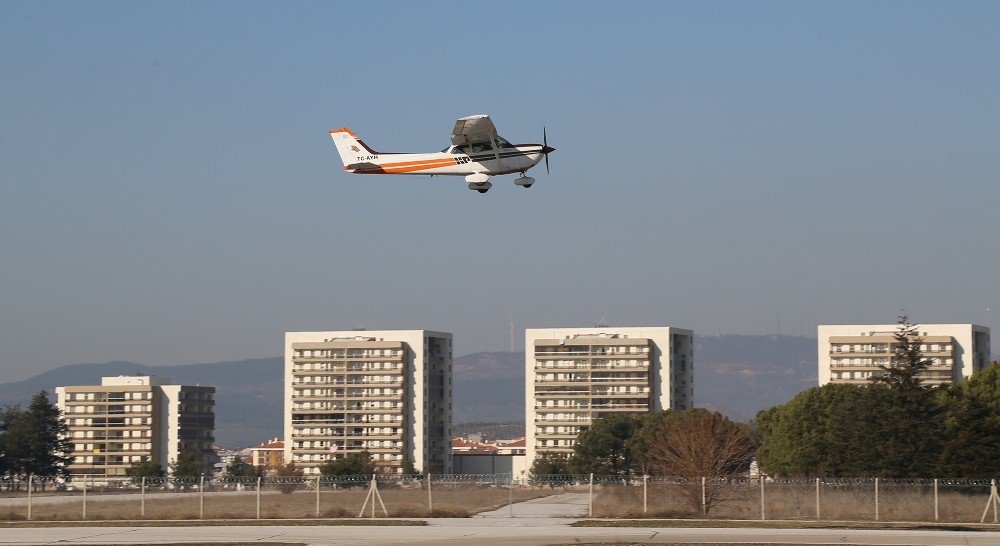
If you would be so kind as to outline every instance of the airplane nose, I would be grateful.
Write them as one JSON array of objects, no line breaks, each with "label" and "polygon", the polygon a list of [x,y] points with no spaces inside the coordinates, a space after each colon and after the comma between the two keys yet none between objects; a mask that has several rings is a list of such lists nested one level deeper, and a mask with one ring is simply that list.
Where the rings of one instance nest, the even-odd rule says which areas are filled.
[{"label": "airplane nose", "polygon": [[543,154],[547,154],[552,152],[555,151],[555,148],[548,146],[543,146],[542,151]]}]

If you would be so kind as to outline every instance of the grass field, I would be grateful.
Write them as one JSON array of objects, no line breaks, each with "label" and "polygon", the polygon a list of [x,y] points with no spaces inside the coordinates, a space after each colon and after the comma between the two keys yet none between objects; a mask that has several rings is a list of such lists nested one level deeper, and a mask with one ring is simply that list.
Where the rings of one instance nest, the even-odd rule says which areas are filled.
[{"label": "grass field", "polygon": [[[203,511],[204,519],[255,519],[257,515],[257,495],[252,491],[224,492],[153,494],[146,495],[144,516],[141,502],[135,494],[124,499],[111,495],[92,495],[87,498],[86,520],[182,520],[199,519]],[[510,490],[499,488],[462,488],[433,490],[433,512],[429,511],[427,491],[423,489],[388,488],[379,491],[389,517],[465,517],[504,506],[509,502]],[[285,493],[271,489],[260,492],[260,518],[305,519],[317,517],[316,490],[303,490]],[[335,490],[322,490],[319,495],[319,518],[357,517],[368,491],[361,488]],[[33,503],[31,519],[47,521],[83,521],[83,499],[81,495],[72,495],[57,502]],[[28,519],[26,498],[22,504],[0,508],[0,520],[15,521]],[[527,490],[514,490],[513,501],[518,502],[551,494],[547,491]],[[376,505],[376,517],[384,517],[381,505]],[[371,517],[370,504],[364,516]]]},{"label": "grass field", "polygon": [[[817,518],[815,486],[809,485],[765,486],[764,511],[767,519],[800,520],[875,521],[875,489],[867,487],[820,487],[819,518]],[[642,486],[605,486],[595,490],[594,517],[631,518],[653,517],[666,518],[702,518],[700,507],[700,485],[691,486],[671,485],[649,485],[647,492],[647,514],[643,514]],[[878,516],[880,521],[935,522],[933,487],[920,486],[896,486],[880,488]],[[707,491],[721,499],[707,514],[708,518],[743,520],[761,519],[761,499],[759,485],[754,485],[709,487]],[[988,490],[972,488],[963,490],[940,490],[938,498],[938,522],[979,523],[986,505]]]}]

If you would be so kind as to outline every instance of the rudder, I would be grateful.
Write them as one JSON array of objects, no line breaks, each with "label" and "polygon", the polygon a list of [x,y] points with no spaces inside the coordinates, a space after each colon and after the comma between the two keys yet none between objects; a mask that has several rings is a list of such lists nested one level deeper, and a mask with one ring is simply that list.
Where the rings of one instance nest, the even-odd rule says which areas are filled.
[{"label": "rudder", "polygon": [[365,156],[377,155],[374,151],[370,150],[367,146],[358,139],[356,134],[347,127],[331,130],[330,135],[341,157],[345,167],[363,161]]}]

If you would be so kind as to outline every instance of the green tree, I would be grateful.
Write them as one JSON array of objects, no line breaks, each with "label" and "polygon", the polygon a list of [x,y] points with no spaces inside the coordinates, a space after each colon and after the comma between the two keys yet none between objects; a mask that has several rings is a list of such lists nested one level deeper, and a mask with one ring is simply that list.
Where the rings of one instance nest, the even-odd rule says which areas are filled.
[{"label": "green tree", "polygon": [[633,470],[634,459],[632,439],[642,423],[638,415],[610,413],[593,421],[589,427],[578,435],[574,448],[574,454],[569,463],[570,470],[574,473],[592,473],[604,475],[629,475]]},{"label": "green tree", "polygon": [[151,479],[164,478],[165,472],[161,465],[150,461],[148,457],[143,457],[141,461],[134,464],[124,472],[130,478],[133,483],[141,483],[143,478]]},{"label": "green tree", "polygon": [[562,454],[550,452],[543,452],[534,459],[530,471],[530,482],[535,485],[548,483],[551,476],[569,474],[569,457]]},{"label": "green tree", "polygon": [[67,438],[68,427],[62,419],[60,410],[50,401],[47,391],[39,391],[32,399],[27,410],[22,416],[31,432],[29,436],[29,453],[23,467],[30,473],[42,476],[64,476],[68,474],[70,444]]},{"label": "green tree", "polygon": [[334,477],[368,475],[369,476],[377,472],[377,468],[371,456],[367,450],[362,450],[364,451],[347,454],[342,457],[329,459],[320,466],[320,472],[323,477]]},{"label": "green tree", "polygon": [[294,492],[301,485],[304,474],[302,470],[297,468],[294,462],[291,462],[278,469],[275,475],[276,476],[279,489],[282,493],[289,494]]},{"label": "green tree", "polygon": [[226,467],[225,472],[225,476],[232,478],[248,478],[253,479],[264,476],[265,470],[263,467],[254,466],[244,461],[238,454],[230,462]]},{"label": "green tree", "polygon": [[9,405],[0,410],[0,469],[3,473],[18,474],[25,470],[23,463],[28,457],[31,431],[23,417],[24,413],[18,405]]},{"label": "green tree", "polygon": [[939,470],[945,439],[944,426],[946,402],[939,389],[921,385],[921,377],[931,363],[921,354],[921,341],[915,326],[904,313],[899,319],[891,349],[890,365],[881,367],[880,374],[871,385],[829,384],[800,393],[788,403],[759,413],[756,420],[762,442],[758,457],[764,472],[779,475],[919,477],[933,476]]},{"label": "green tree", "polygon": [[983,370],[976,373],[965,382],[951,385],[941,393],[945,410],[943,442],[939,464],[939,473],[944,476],[966,478],[991,478],[1000,474],[1000,362],[995,362]]},{"label": "green tree", "polygon": [[404,455],[401,467],[402,474],[410,476],[420,474],[410,457]]},{"label": "green tree", "polygon": [[902,392],[919,390],[921,386],[921,380],[920,375],[931,365],[931,361],[924,358],[920,348],[923,340],[919,335],[918,325],[910,323],[908,315],[904,314],[899,315],[892,345],[889,366],[879,366],[881,373],[875,378],[875,382],[883,383],[894,390]]},{"label": "green tree", "polygon": [[22,410],[18,405],[5,407],[0,413],[0,465],[3,471],[15,474],[33,474],[43,476],[58,476],[67,474],[70,460],[66,455],[70,449],[69,443],[66,439],[66,426],[57,407],[49,401],[48,392],[42,391],[34,395],[27,410]]},{"label": "green tree", "polygon": [[191,450],[185,450],[180,452],[176,460],[169,465],[171,478],[194,478],[203,475],[203,470],[196,453]]},{"label": "green tree", "polygon": [[943,442],[942,431],[943,408],[934,390],[921,384],[921,376],[932,363],[921,352],[922,339],[917,330],[917,325],[910,323],[909,318],[905,313],[898,317],[897,329],[894,336],[890,366],[880,366],[882,374],[874,380],[889,387],[882,401],[882,416],[876,423],[870,424],[878,438],[875,446],[878,452],[872,470],[885,477],[915,477],[932,475],[937,469]]}]

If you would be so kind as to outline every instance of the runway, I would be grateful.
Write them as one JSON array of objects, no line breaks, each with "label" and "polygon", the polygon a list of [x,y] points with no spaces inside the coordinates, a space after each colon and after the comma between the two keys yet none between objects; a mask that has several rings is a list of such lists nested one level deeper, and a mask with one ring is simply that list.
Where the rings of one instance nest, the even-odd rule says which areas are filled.
[{"label": "runway", "polygon": [[570,527],[567,519],[531,518],[525,519],[457,518],[429,520],[427,527],[331,526],[130,527],[9,528],[0,533],[0,544],[108,544],[247,543],[255,542],[324,545],[438,545],[442,543],[522,546],[577,543],[726,544],[872,544],[937,546],[942,545],[1000,545],[1000,532],[916,530],[750,529],[730,528],[616,528]]}]

